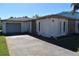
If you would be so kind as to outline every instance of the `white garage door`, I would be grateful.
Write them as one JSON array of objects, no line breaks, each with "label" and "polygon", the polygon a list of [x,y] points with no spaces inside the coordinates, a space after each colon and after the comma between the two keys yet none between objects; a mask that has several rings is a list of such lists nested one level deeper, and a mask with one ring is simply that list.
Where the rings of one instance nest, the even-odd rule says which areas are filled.
[{"label": "white garage door", "polygon": [[6,26],[6,33],[20,33],[21,31],[21,23],[7,23]]}]

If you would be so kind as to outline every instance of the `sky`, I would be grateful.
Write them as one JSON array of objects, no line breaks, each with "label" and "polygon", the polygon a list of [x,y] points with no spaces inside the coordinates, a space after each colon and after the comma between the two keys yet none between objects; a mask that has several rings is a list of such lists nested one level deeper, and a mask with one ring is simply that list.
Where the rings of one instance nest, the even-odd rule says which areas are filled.
[{"label": "sky", "polygon": [[60,13],[65,11],[69,11],[73,8],[71,8],[71,4],[69,3],[0,3],[0,16],[3,20],[4,19],[8,18],[12,16],[13,17],[19,17],[26,16],[31,17],[35,15],[36,14],[40,16],[48,15],[53,14]]}]

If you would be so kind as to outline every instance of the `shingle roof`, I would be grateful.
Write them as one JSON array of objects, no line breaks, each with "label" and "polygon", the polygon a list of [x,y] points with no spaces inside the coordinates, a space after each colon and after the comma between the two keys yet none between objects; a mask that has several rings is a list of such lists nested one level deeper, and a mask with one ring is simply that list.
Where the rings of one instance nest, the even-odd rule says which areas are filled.
[{"label": "shingle roof", "polygon": [[0,20],[3,21],[26,21],[33,20],[31,18],[19,17],[15,18],[12,18]]},{"label": "shingle roof", "polygon": [[79,21],[79,12],[75,12],[73,15],[72,12],[61,12],[63,13],[59,13],[59,15],[69,18],[74,19],[78,19]]},{"label": "shingle roof", "polygon": [[52,17],[57,18],[64,18],[68,19],[79,20],[79,12],[77,12],[73,14],[71,13],[73,12],[60,12],[62,13],[55,14],[44,16],[37,18],[37,20],[40,19],[48,18]]},{"label": "shingle roof", "polygon": [[2,20],[5,21],[3,20],[7,21],[24,21],[35,20],[47,18],[53,17],[56,18],[63,18],[70,19],[79,20],[79,12],[74,13],[73,15],[72,12],[61,12],[61,13],[49,15],[45,16],[39,17],[36,19],[30,18],[26,17],[28,18],[22,17],[14,18],[6,19]]}]

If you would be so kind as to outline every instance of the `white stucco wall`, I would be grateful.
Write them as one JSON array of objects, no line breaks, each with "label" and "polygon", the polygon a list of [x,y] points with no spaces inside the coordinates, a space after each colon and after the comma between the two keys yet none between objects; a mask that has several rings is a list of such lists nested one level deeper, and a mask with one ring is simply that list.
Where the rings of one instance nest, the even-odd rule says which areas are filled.
[{"label": "white stucco wall", "polygon": [[21,22],[21,32],[30,32],[30,22]]},{"label": "white stucco wall", "polygon": [[[40,35],[47,37],[52,37],[50,36],[58,37],[56,36],[66,35],[68,30],[67,26],[68,28],[68,21],[64,19],[52,18],[48,18],[44,19],[38,20],[36,22],[37,26],[36,24],[36,30],[39,36]],[[66,26],[64,27],[66,27],[66,31],[64,33],[63,30],[63,22],[66,22]],[[40,30],[39,32],[39,27],[38,29],[39,25],[38,23],[40,22]],[[61,33],[60,30],[60,21],[61,23]],[[54,21],[55,22],[52,21],[53,19]]]},{"label": "white stucco wall", "polygon": [[5,35],[6,33],[6,23],[21,23],[21,33],[30,32],[31,30],[31,25],[30,21],[28,22],[17,22],[9,21],[5,21],[3,22],[2,23],[2,31]]},{"label": "white stucco wall", "polygon": [[[58,27],[60,28],[57,28],[62,30],[60,31],[59,32],[59,36],[60,36],[68,34],[68,20],[66,19],[58,19],[58,24],[59,22],[58,26],[59,25]],[[65,23],[65,32],[63,29],[64,25],[64,21]],[[61,29],[60,26],[60,22],[61,24]]]}]

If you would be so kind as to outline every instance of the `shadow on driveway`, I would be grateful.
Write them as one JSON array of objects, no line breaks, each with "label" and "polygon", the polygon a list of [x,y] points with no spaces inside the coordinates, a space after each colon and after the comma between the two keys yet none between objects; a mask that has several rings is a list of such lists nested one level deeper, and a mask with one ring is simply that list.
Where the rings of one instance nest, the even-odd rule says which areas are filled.
[{"label": "shadow on driveway", "polygon": [[49,43],[54,44],[59,46],[70,50],[76,52],[79,50],[79,34],[67,35],[68,36],[59,37],[56,39],[52,37],[53,38],[49,38],[45,37],[32,34],[28,34],[36,38],[40,38],[38,39],[45,41]]}]

